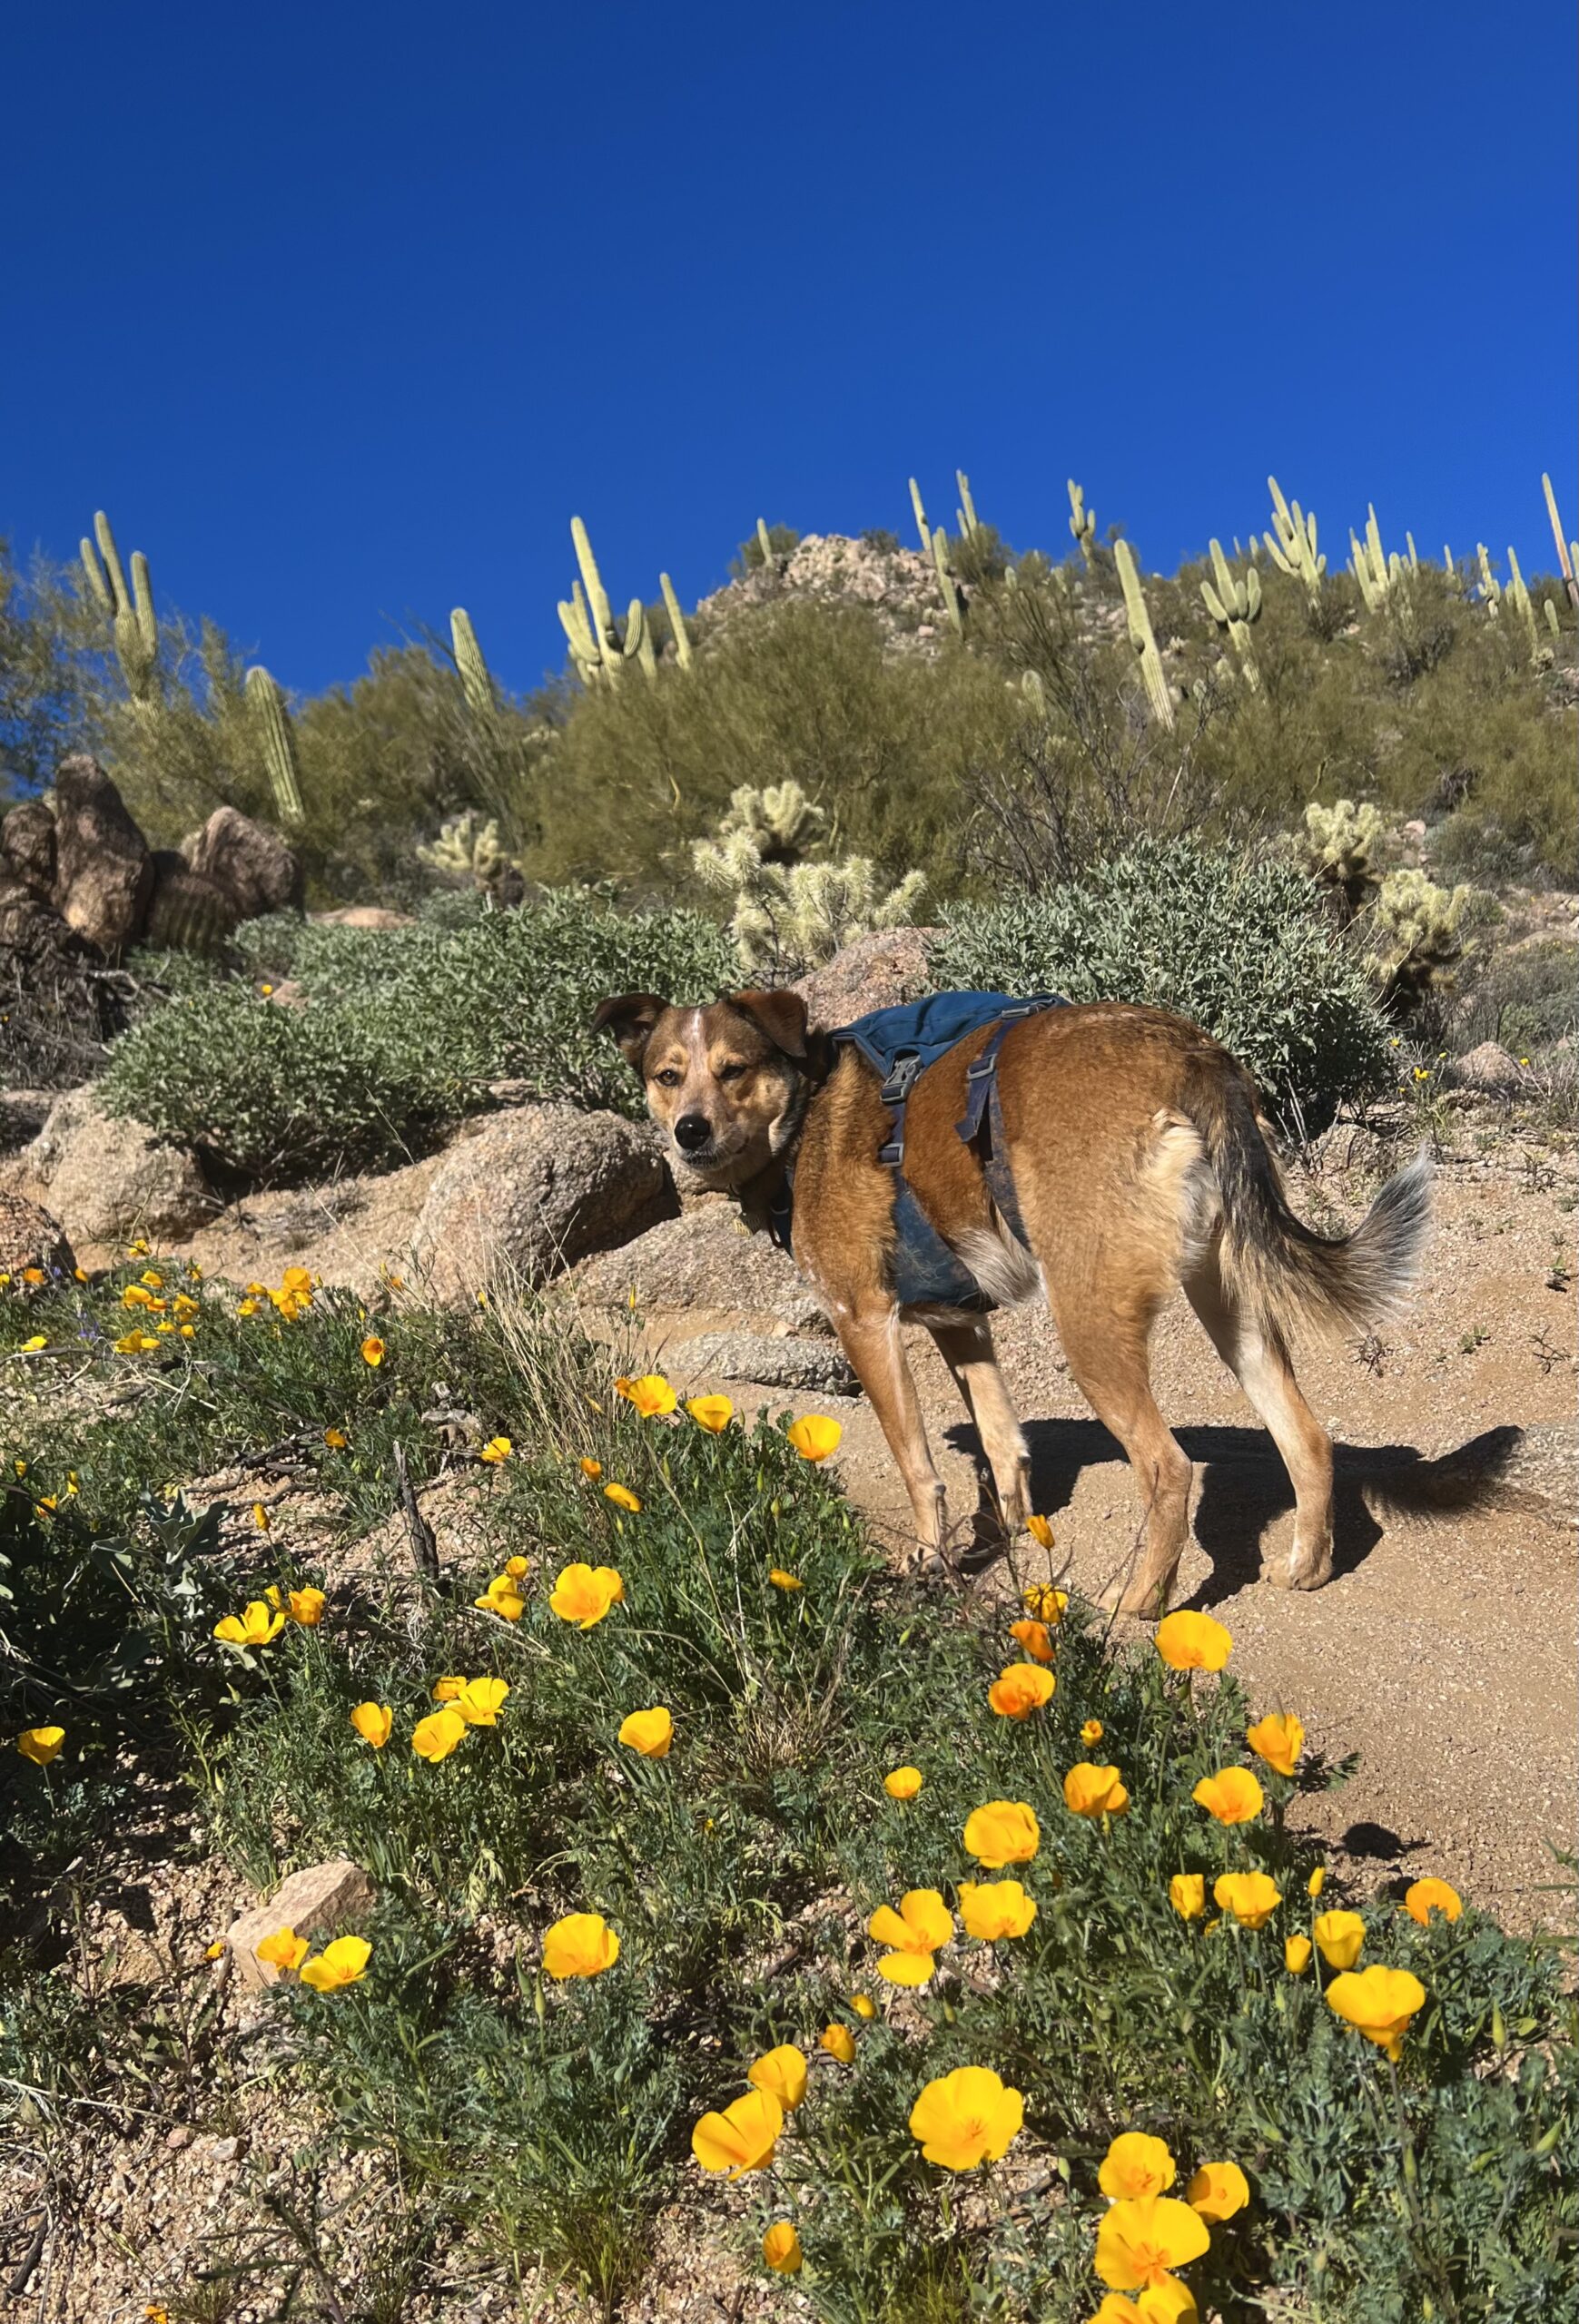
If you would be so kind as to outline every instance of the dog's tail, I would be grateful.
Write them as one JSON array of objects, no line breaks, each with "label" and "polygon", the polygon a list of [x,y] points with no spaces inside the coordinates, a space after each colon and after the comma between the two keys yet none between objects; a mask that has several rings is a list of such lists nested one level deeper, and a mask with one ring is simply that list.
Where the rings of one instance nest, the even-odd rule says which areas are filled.
[{"label": "dog's tail", "polygon": [[1295,1216],[1286,1199],[1277,1166],[1262,1130],[1253,1082],[1241,1067],[1219,1051],[1193,1059],[1180,1108],[1200,1134],[1221,1197],[1224,1222],[1219,1259],[1230,1292],[1284,1335],[1301,1324],[1334,1335],[1371,1330],[1399,1311],[1416,1282],[1430,1221],[1431,1163],[1426,1151],[1384,1186],[1362,1223],[1348,1236],[1332,1239],[1319,1236]]}]

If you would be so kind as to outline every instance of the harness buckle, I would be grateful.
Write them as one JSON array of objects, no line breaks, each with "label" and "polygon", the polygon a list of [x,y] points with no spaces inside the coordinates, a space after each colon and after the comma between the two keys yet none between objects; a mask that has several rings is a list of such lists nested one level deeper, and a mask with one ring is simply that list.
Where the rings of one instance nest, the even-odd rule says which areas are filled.
[{"label": "harness buckle", "polygon": [[922,1068],[921,1058],[917,1051],[903,1052],[895,1058],[880,1092],[883,1101],[892,1107],[902,1105],[905,1102]]}]

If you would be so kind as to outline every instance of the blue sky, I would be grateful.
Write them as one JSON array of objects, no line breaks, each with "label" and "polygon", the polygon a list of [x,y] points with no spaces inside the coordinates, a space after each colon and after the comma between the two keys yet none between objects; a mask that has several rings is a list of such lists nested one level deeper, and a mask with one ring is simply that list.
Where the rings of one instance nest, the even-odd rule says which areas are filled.
[{"label": "blue sky", "polygon": [[353,677],[376,642],[465,603],[496,670],[520,688],[559,664],[572,512],[587,518],[612,597],[653,596],[664,566],[687,600],[717,584],[757,515],[809,530],[911,529],[906,477],[949,516],[956,465],[968,470],[979,511],[1017,545],[1067,544],[1065,477],[1158,567],[1267,521],[1267,471],[1317,510],[1332,555],[1374,498],[1388,545],[1516,547],[1527,570],[1553,564],[1538,478],[1549,468],[1575,533],[1573,11],[1474,5],[935,5],[528,8],[339,5],[130,9],[92,1],[14,17],[4,38],[9,228],[0,300],[0,531],[67,556],[98,506],[151,560],[157,596],[215,617],[296,689]]}]

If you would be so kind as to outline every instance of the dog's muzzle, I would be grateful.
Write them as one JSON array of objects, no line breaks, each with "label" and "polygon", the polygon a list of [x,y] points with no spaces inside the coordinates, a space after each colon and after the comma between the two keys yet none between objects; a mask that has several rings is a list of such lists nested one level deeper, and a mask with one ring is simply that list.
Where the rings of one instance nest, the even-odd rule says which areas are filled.
[{"label": "dog's muzzle", "polygon": [[713,1128],[706,1115],[693,1113],[680,1116],[673,1125],[672,1133],[676,1145],[686,1157],[696,1157],[713,1142]]}]

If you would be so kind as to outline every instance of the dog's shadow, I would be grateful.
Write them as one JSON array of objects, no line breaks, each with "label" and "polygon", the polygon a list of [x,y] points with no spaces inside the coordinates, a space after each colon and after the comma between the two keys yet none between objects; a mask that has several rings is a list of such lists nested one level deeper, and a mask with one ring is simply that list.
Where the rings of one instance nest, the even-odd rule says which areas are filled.
[{"label": "dog's shadow", "polygon": [[[1406,1445],[1334,1446],[1334,1576],[1349,1573],[1361,1565],[1384,1536],[1377,1511],[1429,1519],[1470,1507],[1495,1494],[1500,1475],[1522,1440],[1523,1431],[1511,1424],[1485,1432],[1436,1459]],[[1265,1534],[1274,1521],[1295,1506],[1292,1484],[1269,1433],[1254,1426],[1209,1424],[1178,1428],[1177,1440],[1198,1471],[1192,1531],[1211,1562],[1211,1572],[1187,1601],[1196,1608],[1210,1607],[1257,1581],[1263,1569]],[[1034,1509],[1051,1517],[1070,1503],[1077,1480],[1087,1466],[1116,1462],[1115,1490],[1132,1501],[1135,1488],[1121,1445],[1097,1420],[1043,1420],[1024,1424],[1031,1462],[1031,1499]],[[962,1423],[947,1433],[955,1447],[980,1459],[974,1430]]]}]

